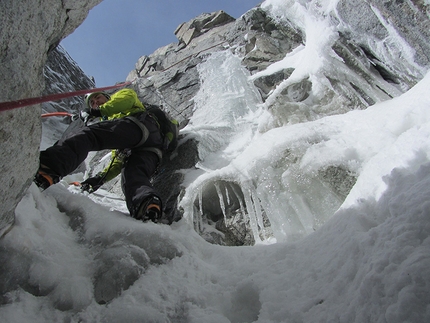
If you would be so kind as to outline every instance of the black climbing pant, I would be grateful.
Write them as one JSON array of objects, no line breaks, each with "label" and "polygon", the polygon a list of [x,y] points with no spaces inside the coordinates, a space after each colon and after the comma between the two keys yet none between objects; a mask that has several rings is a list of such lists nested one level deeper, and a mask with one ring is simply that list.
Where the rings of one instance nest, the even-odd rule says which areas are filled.
[{"label": "black climbing pant", "polygon": [[[40,163],[48,167],[61,177],[68,175],[76,169],[85,159],[90,151],[98,151],[108,149],[131,149],[131,154],[124,163],[122,171],[122,187],[126,200],[127,206],[132,216],[136,214],[138,208],[145,199],[152,195],[157,195],[150,182],[150,178],[155,172],[160,161],[157,153],[144,149],[149,147],[162,149],[163,141],[157,122],[145,112],[132,115],[134,119],[124,118],[104,121],[84,127],[72,136],[58,142],[51,147],[40,153]],[[147,139],[142,143],[144,132],[139,120],[147,129]]]}]

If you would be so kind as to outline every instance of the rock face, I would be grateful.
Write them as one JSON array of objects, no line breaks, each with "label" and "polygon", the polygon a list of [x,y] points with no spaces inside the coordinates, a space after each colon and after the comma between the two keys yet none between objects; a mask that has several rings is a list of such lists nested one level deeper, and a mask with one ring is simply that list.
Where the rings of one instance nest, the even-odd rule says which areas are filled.
[{"label": "rock face", "polygon": [[[4,0],[2,4],[2,9],[0,13],[0,85],[2,90],[0,94],[0,102],[14,101],[19,99],[40,96],[44,88],[44,82],[43,69],[45,65],[48,53],[56,47],[63,38],[72,33],[74,29],[82,23],[91,8],[98,4],[102,0],[54,1],[39,1],[31,0],[24,3],[11,0]],[[2,208],[0,218],[0,237],[13,221],[15,207],[22,197],[23,192],[27,189],[38,166],[38,153],[41,134],[40,117],[40,106],[30,106],[12,111],[0,112],[1,129],[0,134],[1,150],[0,174],[1,178],[0,201]]]},{"label": "rock face", "polygon": [[[136,64],[136,69],[129,74],[128,81],[138,77],[135,88],[143,102],[161,105],[185,125],[193,114],[194,104],[192,100],[201,86],[197,65],[214,52],[228,49],[241,58],[242,63],[253,77],[254,82],[266,107],[273,115],[278,126],[315,120],[328,115],[344,113],[357,108],[364,109],[371,105],[397,96],[409,89],[422,78],[426,67],[430,64],[428,12],[424,4],[418,1],[393,3],[384,1],[358,1],[340,1],[337,6],[337,13],[330,18],[342,28],[338,38],[333,43],[332,50],[345,64],[341,71],[327,66],[324,76],[329,82],[318,102],[308,100],[313,88],[312,80],[306,78],[296,81],[289,81],[294,69],[286,69],[272,74],[256,75],[268,66],[283,59],[287,55],[305,43],[304,31],[292,21],[281,24],[260,8],[254,8],[235,21],[222,11],[203,15],[179,26],[175,32],[179,42],[159,49],[150,55],[141,57]],[[240,204],[233,199],[225,208],[229,213],[225,220],[215,188],[219,186],[234,188],[238,184],[221,182],[202,191],[203,211],[208,220],[224,233],[224,237],[211,235],[205,238],[211,242],[231,245],[252,244],[253,240],[246,231],[246,222],[233,220]],[[198,142],[186,141],[179,148],[176,155],[169,158],[167,175],[174,171],[175,176],[160,176],[155,178],[155,185],[163,193],[168,186],[170,195],[162,197],[168,202],[168,207],[178,218],[177,197],[182,191],[180,184],[182,177],[176,170],[187,169],[198,161]],[[327,169],[318,170],[318,182],[331,189],[333,194],[343,201],[355,182],[355,176],[350,170],[332,166]],[[414,56],[402,51],[402,42],[415,51]],[[264,219],[264,230],[270,232],[270,224]],[[395,55],[405,55],[400,64]],[[394,40],[392,27],[399,37]],[[270,102],[265,101],[271,94]]]},{"label": "rock face", "polygon": [[[46,64],[44,68],[45,88],[42,95],[47,95],[61,92],[64,93],[86,89],[90,89],[95,87],[94,81],[86,75],[73,59],[69,55],[59,44],[56,48],[49,52]],[[61,118],[55,117],[53,118],[42,118],[42,132],[44,140],[41,144],[41,151],[50,146],[61,137],[71,122],[70,117]],[[58,101],[42,103],[42,112],[45,113],[60,111],[61,112],[68,112],[74,115],[80,112],[84,103],[83,96],[73,96]],[[48,137],[51,141],[47,141]]]},{"label": "rock face", "polygon": [[[400,0],[398,1],[389,1],[377,0],[366,2],[355,0],[341,0],[337,7],[339,18],[351,26],[348,31],[350,38],[355,39],[357,43],[368,44],[367,50],[372,50],[371,46],[375,46],[379,41],[385,44],[391,40],[385,38],[389,36],[387,29],[390,25],[394,27],[399,36],[407,42],[415,51],[414,58],[417,64],[424,66],[428,66],[430,59],[430,45],[428,41],[430,34],[430,22],[428,18],[428,4],[424,1],[417,0],[409,1]],[[375,57],[374,59],[380,59],[380,64],[388,64],[389,68],[399,72],[397,74],[409,74],[399,66],[391,65],[387,59]]]}]

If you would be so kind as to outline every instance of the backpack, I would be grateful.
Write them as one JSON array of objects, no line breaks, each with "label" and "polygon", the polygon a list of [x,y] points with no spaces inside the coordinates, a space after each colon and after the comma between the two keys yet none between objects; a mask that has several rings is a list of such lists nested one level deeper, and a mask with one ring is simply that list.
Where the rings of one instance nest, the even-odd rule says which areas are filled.
[{"label": "backpack", "polygon": [[163,150],[173,152],[176,148],[178,144],[179,129],[179,125],[178,121],[172,118],[158,106],[147,104],[143,104],[150,115],[156,119],[160,127],[161,132],[163,136]]}]

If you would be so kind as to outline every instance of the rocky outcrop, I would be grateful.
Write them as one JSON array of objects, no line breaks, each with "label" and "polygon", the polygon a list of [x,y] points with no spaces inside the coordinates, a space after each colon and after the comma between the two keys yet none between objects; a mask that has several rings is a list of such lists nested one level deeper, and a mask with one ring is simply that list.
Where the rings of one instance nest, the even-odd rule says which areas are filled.
[{"label": "rocky outcrop", "polygon": [[203,14],[198,18],[186,23],[182,23],[175,31],[175,34],[181,43],[187,45],[195,38],[218,26],[224,25],[235,20],[235,19],[227,14],[223,11],[219,11],[211,14]]},{"label": "rocky outcrop", "polygon": [[[49,52],[46,64],[44,68],[45,88],[42,95],[71,92],[75,91],[94,88],[95,84],[93,79],[86,75],[78,65],[64,49],[60,44],[56,48]],[[41,144],[41,151],[59,140],[71,122],[71,117],[53,117],[51,118],[42,118],[42,133],[44,139]],[[42,103],[42,112],[47,113],[59,111],[62,112],[67,112],[73,115],[77,115],[82,109],[84,103],[83,96],[74,96],[60,100]]]},{"label": "rocky outcrop", "polygon": [[[48,53],[54,49],[64,37],[72,33],[74,29],[82,23],[91,8],[98,4],[102,0],[54,1],[38,1],[32,0],[24,2],[4,0],[0,13],[0,85],[2,90],[0,94],[0,102],[14,101],[19,99],[40,96],[44,88],[44,80],[43,71],[47,58]],[[41,135],[40,116],[40,105],[22,108],[14,111],[0,112],[0,150],[1,154],[0,175],[0,203],[2,207],[0,218],[0,236],[14,220],[14,210],[17,204],[21,200],[23,192],[27,189],[38,166],[38,154]]]},{"label": "rocky outcrop", "polygon": [[[43,91],[43,95],[58,93],[77,91],[85,89],[90,89],[95,87],[95,83],[93,79],[85,74],[83,70],[79,66],[60,44],[56,48],[49,52],[44,70],[45,87]],[[83,96],[73,96],[59,101],[43,103],[42,108],[44,112],[65,111],[75,113],[81,111],[83,102],[84,104]]]},{"label": "rocky outcrop", "polygon": [[[430,45],[428,41],[430,34],[430,22],[428,18],[428,4],[424,1],[416,0],[408,1],[402,0],[394,1],[375,0],[371,1],[349,0],[341,0],[337,6],[337,10],[339,15],[338,19],[346,24],[345,32],[358,43],[364,46],[367,44],[367,50],[373,51],[372,47],[380,43],[388,46],[393,47],[404,41],[416,52],[413,55],[416,63],[421,66],[428,66],[430,61]],[[408,76],[408,73],[402,65],[395,64],[386,57],[375,57],[381,66],[385,64],[400,76]],[[388,28],[394,28],[398,34],[399,39],[394,39],[389,35]],[[398,54],[408,56],[410,53],[399,51],[403,48],[398,48]]]}]

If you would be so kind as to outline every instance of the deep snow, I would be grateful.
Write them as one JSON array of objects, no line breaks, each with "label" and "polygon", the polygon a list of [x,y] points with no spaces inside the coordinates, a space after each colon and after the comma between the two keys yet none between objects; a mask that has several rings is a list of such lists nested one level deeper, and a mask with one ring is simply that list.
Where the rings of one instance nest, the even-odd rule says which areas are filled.
[{"label": "deep snow", "polygon": [[[240,66],[239,59],[227,52],[210,57],[200,68],[203,85],[195,100],[199,109],[183,132],[200,140],[201,162],[196,170],[187,172],[185,195],[181,201],[186,217],[170,226],[139,222],[127,216],[124,202],[118,197],[101,189],[97,195],[85,195],[67,183],[83,179],[84,173],[67,176],[61,183],[41,193],[33,184],[16,210],[16,224],[1,242],[3,268],[22,286],[5,295],[9,302],[0,307],[0,322],[237,322],[426,322],[430,321],[430,105],[430,74],[407,93],[362,110],[318,118],[313,121],[277,126],[255,94],[251,78]],[[247,204],[259,199],[274,225],[273,236],[263,236],[253,247],[223,247],[210,244],[196,233],[193,225],[200,212],[193,207],[206,185],[220,179],[241,183]],[[325,165],[342,165],[358,174],[358,180],[344,202],[333,196],[312,177],[314,171]],[[326,64],[316,64],[297,71],[309,75],[322,87],[320,73]],[[271,69],[300,64],[300,50]],[[287,147],[301,162],[278,166]],[[329,40],[313,37],[313,50],[322,53]],[[106,306],[96,303],[101,294],[115,296]],[[285,2],[272,0],[262,5],[274,5],[278,16]],[[315,184],[309,196],[301,197],[302,187]],[[252,221],[260,221],[256,206]],[[313,205],[312,197],[326,204]],[[328,0],[326,11],[335,6]],[[116,296],[120,286],[128,287]],[[256,188],[251,185],[252,180],[260,183]]]}]

